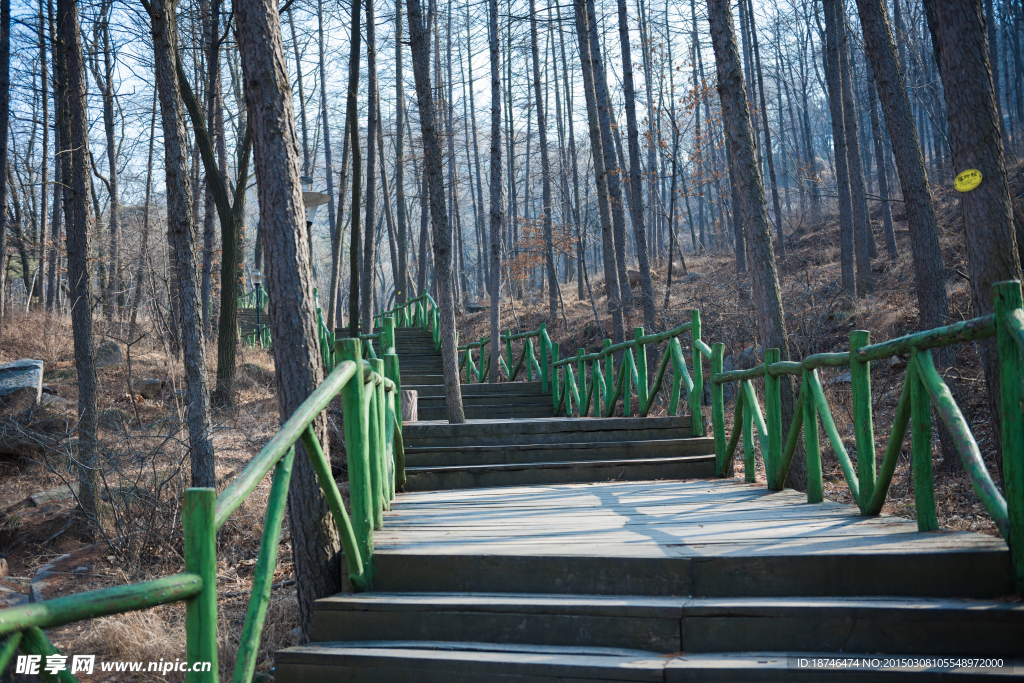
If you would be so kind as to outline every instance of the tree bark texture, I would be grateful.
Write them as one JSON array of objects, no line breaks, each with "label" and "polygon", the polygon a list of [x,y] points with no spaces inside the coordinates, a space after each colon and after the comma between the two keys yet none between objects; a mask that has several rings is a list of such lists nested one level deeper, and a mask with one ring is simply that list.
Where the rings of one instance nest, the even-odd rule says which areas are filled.
[{"label": "tree bark texture", "polygon": [[454,299],[452,289],[452,235],[447,210],[443,174],[443,162],[430,77],[428,40],[426,35],[428,28],[424,23],[420,0],[407,0],[411,50],[424,153],[424,171],[429,189],[430,213],[433,240],[434,270],[440,321],[441,351],[444,374],[445,396],[449,423],[465,423],[457,363]]},{"label": "tree bark texture", "polygon": [[915,280],[921,326],[925,329],[945,325],[948,321],[948,306],[936,215],[923,155],[892,28],[889,22],[884,0],[857,0],[866,49],[871,65],[891,143],[906,212],[915,272]]},{"label": "tree bark texture", "polygon": [[151,28],[154,45],[154,67],[164,135],[164,160],[167,196],[167,223],[177,263],[177,281],[181,312],[181,337],[185,365],[187,413],[191,466],[191,482],[193,487],[215,487],[214,454],[211,437],[208,382],[206,368],[206,349],[202,326],[199,273],[198,230],[193,218],[184,107],[180,96],[181,86],[178,76],[178,36],[176,22],[176,6],[174,0],[154,0],[150,8]]},{"label": "tree bark texture", "polygon": [[[755,151],[751,121],[728,0],[708,0],[708,13],[717,67],[719,96],[721,101],[725,131],[730,141],[740,205],[739,209],[745,229],[746,244],[750,251],[754,298],[760,336],[766,348],[779,348],[783,361],[790,358],[788,338],[768,218],[764,188]],[[791,424],[793,416],[793,395],[791,383],[785,377],[781,379],[783,425]],[[799,457],[794,459],[787,481],[796,488],[804,488],[806,480],[806,468]]]},{"label": "tree bark texture", "polygon": [[501,73],[497,0],[488,0],[488,32],[491,75],[491,120],[489,197],[490,245],[490,272],[489,287],[490,299],[491,359],[488,382],[498,383],[499,364],[497,360],[500,353],[499,327],[501,268],[501,248],[503,213],[501,141]]},{"label": "tree bark texture", "polygon": [[85,515],[97,521],[100,496],[100,479],[98,469],[94,464],[98,454],[97,391],[96,367],[93,355],[92,285],[88,262],[90,251],[90,231],[93,226],[90,198],[91,193],[90,162],[88,155],[88,123],[84,57],[77,3],[73,0],[58,0],[57,26],[63,48],[61,61],[63,82],[58,90],[63,96],[62,116],[58,117],[62,139],[68,144],[59,156],[65,181],[63,195],[68,257],[68,280],[78,385],[78,458],[80,483],[79,502]]},{"label": "tree bark texture", "polygon": [[[1021,278],[1021,273],[996,95],[989,58],[989,49],[985,32],[985,18],[981,0],[960,0],[956,2],[937,2],[925,0],[924,4],[942,79],[949,126],[949,137],[955,174],[974,168],[982,173],[983,181],[978,187],[961,195],[961,201],[968,258],[971,271],[972,303],[975,317],[992,313],[992,285],[996,282]],[[998,355],[994,339],[981,342],[982,357],[995,438],[1001,444],[1001,421]]]},{"label": "tree bark texture", "polygon": [[[270,302],[270,321],[273,338],[280,421],[284,422],[323,380],[316,328],[312,273],[302,197],[300,155],[277,4],[272,0],[240,0],[236,6],[238,30],[248,115],[253,134],[255,167],[269,288],[275,293]],[[309,637],[312,624],[313,601],[341,590],[340,543],[329,509],[305,452],[298,452],[288,495],[289,524],[295,561],[301,623],[305,637]],[[321,415],[313,423],[315,433],[326,454],[328,443],[325,418]]]}]

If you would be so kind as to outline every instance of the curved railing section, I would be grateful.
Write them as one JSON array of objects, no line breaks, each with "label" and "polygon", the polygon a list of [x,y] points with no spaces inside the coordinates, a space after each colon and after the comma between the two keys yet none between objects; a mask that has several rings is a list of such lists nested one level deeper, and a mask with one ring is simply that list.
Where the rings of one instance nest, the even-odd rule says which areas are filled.
[{"label": "curved railing section", "polygon": [[[357,589],[368,588],[372,571],[373,531],[383,528],[383,513],[405,482],[398,357],[394,352],[392,319],[386,318],[386,328],[391,330],[391,344],[385,346],[384,359],[364,360],[360,339],[338,339],[332,356],[338,361],[319,387],[300,406],[275,435],[218,497],[213,488],[192,488],[185,490],[182,517],[184,540],[184,572],[154,580],[57,598],[21,607],[0,610],[0,676],[18,648],[26,654],[46,656],[59,654],[42,630],[87,619],[144,609],[175,602],[186,602],[186,656],[191,669],[196,662],[210,662],[210,671],[190,673],[190,680],[217,681],[217,633],[216,534],[268,473],[273,472],[259,552],[232,680],[237,683],[252,681],[272,586],[296,443],[302,443],[327,501],[344,549],[350,580]],[[342,398],[352,514],[350,519],[312,423],[338,394]],[[53,678],[68,682],[76,680],[66,669]]]}]

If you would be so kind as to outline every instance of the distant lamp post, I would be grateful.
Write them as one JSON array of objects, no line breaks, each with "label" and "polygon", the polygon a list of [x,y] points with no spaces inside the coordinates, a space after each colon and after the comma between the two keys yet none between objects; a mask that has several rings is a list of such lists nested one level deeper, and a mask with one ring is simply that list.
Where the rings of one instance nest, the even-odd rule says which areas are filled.
[{"label": "distant lamp post", "polygon": [[311,230],[316,212],[317,208],[322,205],[328,203],[330,196],[324,193],[316,192],[312,190],[313,182],[312,178],[305,176],[301,176],[301,181],[303,189],[303,202],[305,210],[305,217],[308,233],[310,262],[313,269],[314,279],[317,279],[317,271],[313,257],[313,243]]},{"label": "distant lamp post", "polygon": [[261,319],[262,297],[262,286],[266,276],[259,270],[255,270],[249,276],[250,282],[254,287],[256,291],[256,318],[257,326],[256,335],[262,347],[262,332]]},{"label": "distant lamp post", "polygon": [[313,191],[313,179],[307,176],[302,176],[301,180],[303,188],[303,202],[305,210],[307,227],[311,226],[314,220],[316,209],[320,206],[327,203],[330,198],[328,194]]}]

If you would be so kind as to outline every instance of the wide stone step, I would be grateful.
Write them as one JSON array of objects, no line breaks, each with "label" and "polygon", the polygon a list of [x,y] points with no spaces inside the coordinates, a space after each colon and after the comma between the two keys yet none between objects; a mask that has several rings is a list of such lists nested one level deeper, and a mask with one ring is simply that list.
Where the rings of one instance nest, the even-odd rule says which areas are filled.
[{"label": "wide stone step", "polygon": [[[461,383],[461,392],[463,396],[496,395],[541,395],[550,400],[550,394],[543,393],[541,382],[509,382],[493,384],[489,383]],[[403,374],[403,388],[418,391],[420,400],[426,397],[444,397],[444,385],[412,385],[406,381]]]},{"label": "wide stone step", "polygon": [[443,386],[443,374],[439,373],[428,373],[422,374],[408,373],[400,367],[400,370],[403,388],[408,384],[417,385],[436,385]]},{"label": "wide stone step", "polygon": [[[671,439],[691,437],[691,416],[673,417],[623,418],[550,418],[526,421],[494,419],[470,421],[459,425],[439,424],[410,424],[403,427],[403,436],[406,447],[498,446],[503,445],[532,444],[583,443]],[[403,376],[403,388],[408,385]]]},{"label": "wide stone step", "polygon": [[757,651],[844,652],[1014,658],[1024,656],[1024,606],[1018,603],[911,598],[718,598],[468,593],[368,593],[328,597],[314,603],[313,641],[399,640],[416,641],[452,640],[524,645],[533,644],[633,649],[663,653],[689,653]]},{"label": "wide stone step", "polygon": [[[524,394],[502,393],[485,394],[475,393],[471,394],[462,393],[463,406],[488,405],[539,405],[548,407],[549,417],[553,409],[551,396],[543,393]],[[444,396],[439,396],[418,396],[418,404],[421,411],[425,408],[446,406],[446,400]]]},{"label": "wide stone step", "polygon": [[[275,678],[293,683],[309,683],[327,680],[342,680],[352,683],[480,683],[564,683],[583,681],[679,683],[693,681],[733,681],[840,683],[848,681],[869,681],[873,683],[925,682],[954,680],[961,683],[1010,679],[1015,675],[1012,664],[999,670],[980,669],[958,670],[901,666],[873,669],[849,666],[824,669],[797,668],[797,661],[810,659],[811,653],[789,652],[749,652],[718,654],[681,654],[671,657],[650,652],[604,648],[536,645],[498,645],[475,642],[425,642],[389,640],[311,644],[278,651],[275,661]],[[849,661],[885,661],[876,654],[843,654],[842,658]]]},{"label": "wide stone step", "polygon": [[665,479],[677,480],[714,477],[715,455],[708,455],[621,460],[598,460],[520,463],[439,467],[406,467],[407,481],[405,491],[429,491],[491,487],[521,486],[618,481],[643,481]]},{"label": "wide stone step", "polygon": [[[463,408],[466,419],[475,420],[497,418],[518,420],[545,418],[553,415],[553,409],[549,402],[539,404],[522,404],[518,405],[505,403],[469,404],[464,404]],[[418,418],[423,421],[447,420],[448,413],[446,405],[442,403],[441,405],[426,407],[420,405]]]},{"label": "wide stone step", "polygon": [[560,462],[594,460],[632,460],[699,455],[709,455],[714,453],[714,441],[712,437],[693,437],[684,439],[675,439],[587,443],[541,444],[526,444],[507,446],[464,446],[456,448],[433,447],[429,448],[405,448],[405,462],[407,467],[415,467],[507,465],[531,462]]}]

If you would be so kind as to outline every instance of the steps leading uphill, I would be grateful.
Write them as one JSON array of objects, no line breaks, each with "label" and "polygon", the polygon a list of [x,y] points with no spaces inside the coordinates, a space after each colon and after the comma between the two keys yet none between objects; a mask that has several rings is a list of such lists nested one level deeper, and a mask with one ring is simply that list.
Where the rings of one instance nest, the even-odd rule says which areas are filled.
[{"label": "steps leading uphill", "polygon": [[[553,418],[548,395],[547,418],[517,419],[502,410],[518,403],[483,403],[487,417],[456,426],[434,421],[403,426],[408,482],[374,537],[372,589],[318,600],[313,611],[313,643],[277,652],[275,678],[292,683],[341,680],[356,683],[541,683],[597,681],[987,681],[1024,675],[1024,606],[1011,598],[1014,587],[1007,546],[1000,538],[967,532],[920,533],[914,521],[889,516],[863,517],[855,507],[831,502],[809,505],[804,494],[790,490],[773,492],[735,480],[713,479],[713,439],[692,436],[691,417],[627,418]],[[465,396],[496,390],[485,385],[464,385]],[[413,334],[405,331],[398,342],[422,351]],[[965,669],[943,658],[978,658]],[[408,388],[408,355],[401,355],[403,385]],[[541,394],[539,386],[519,388],[523,395]]]}]

